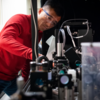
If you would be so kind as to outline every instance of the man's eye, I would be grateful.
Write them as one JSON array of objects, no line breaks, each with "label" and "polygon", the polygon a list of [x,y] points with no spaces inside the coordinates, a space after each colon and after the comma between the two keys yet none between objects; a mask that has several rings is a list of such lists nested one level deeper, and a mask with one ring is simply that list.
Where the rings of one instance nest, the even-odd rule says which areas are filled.
[{"label": "man's eye", "polygon": [[54,22],[52,22],[52,25],[55,26],[57,24]]},{"label": "man's eye", "polygon": [[47,17],[49,18],[47,19],[51,21],[53,19],[51,17]]}]

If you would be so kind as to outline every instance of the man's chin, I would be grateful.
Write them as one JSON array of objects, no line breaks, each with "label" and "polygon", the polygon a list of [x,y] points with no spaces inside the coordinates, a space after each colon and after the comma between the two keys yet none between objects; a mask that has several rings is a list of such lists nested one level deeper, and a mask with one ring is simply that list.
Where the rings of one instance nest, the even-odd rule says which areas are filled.
[{"label": "man's chin", "polygon": [[44,31],[49,30],[51,28],[42,28],[39,30]]},{"label": "man's chin", "polygon": [[46,31],[48,29],[41,29],[41,31]]}]

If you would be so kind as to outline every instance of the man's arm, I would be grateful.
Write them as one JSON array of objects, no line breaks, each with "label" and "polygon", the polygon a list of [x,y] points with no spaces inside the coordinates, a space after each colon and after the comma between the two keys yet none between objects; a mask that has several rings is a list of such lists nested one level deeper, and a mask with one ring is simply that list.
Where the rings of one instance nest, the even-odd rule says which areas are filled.
[{"label": "man's arm", "polygon": [[22,31],[21,32],[22,28],[20,24],[9,24],[9,26],[8,24],[2,32],[1,30],[0,37],[0,48],[2,48],[11,53],[18,56],[24,57],[24,58],[32,60],[32,49],[22,44],[16,40],[21,33]]},{"label": "man's arm", "polygon": [[25,83],[27,81],[29,76],[30,70],[30,65],[29,64],[30,60],[26,60],[26,63],[23,65],[22,70],[22,78],[23,76]]}]

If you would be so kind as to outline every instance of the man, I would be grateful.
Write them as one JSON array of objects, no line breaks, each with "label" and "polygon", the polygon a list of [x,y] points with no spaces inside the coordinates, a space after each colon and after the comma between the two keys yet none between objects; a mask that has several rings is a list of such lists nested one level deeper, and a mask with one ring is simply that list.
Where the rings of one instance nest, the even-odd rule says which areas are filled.
[{"label": "man", "polygon": [[[22,77],[23,77],[25,81],[27,81],[29,73],[30,68],[29,63],[30,60],[32,60],[32,51],[31,34],[31,15],[18,14],[13,16],[8,20],[3,28],[0,33],[0,93],[3,91],[8,95],[10,96],[11,95],[17,90],[16,79],[17,76],[19,71],[22,70]],[[56,0],[48,0],[44,5],[43,7],[39,9],[38,14],[38,25],[39,37],[39,41],[41,38],[43,33],[42,32],[49,29],[53,27],[60,21],[62,16],[63,16],[63,9],[58,5],[60,4],[54,1]]]}]

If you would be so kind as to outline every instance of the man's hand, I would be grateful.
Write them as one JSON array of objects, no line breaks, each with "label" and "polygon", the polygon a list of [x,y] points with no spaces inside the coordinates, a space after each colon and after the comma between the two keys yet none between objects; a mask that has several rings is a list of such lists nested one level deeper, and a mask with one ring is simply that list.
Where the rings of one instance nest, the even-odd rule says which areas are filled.
[{"label": "man's hand", "polygon": [[[39,53],[38,56],[43,56],[43,55]],[[52,63],[53,68],[54,67],[54,63]],[[42,63],[44,60],[44,59],[40,62]]]},{"label": "man's hand", "polygon": [[[41,66],[39,66],[39,70],[43,70],[43,67]],[[38,53],[38,57],[43,56],[42,54]],[[41,62],[42,63],[44,60],[41,61]]]},{"label": "man's hand", "polygon": [[38,53],[38,56],[44,56],[42,54]]}]

